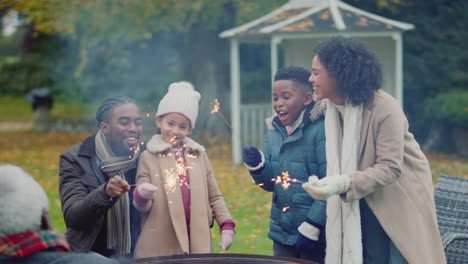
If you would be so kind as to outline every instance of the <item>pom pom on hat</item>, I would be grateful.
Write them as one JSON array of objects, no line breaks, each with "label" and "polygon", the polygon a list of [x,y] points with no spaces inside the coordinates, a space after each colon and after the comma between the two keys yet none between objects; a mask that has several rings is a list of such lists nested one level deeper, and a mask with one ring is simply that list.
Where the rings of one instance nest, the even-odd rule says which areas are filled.
[{"label": "pom pom on hat", "polygon": [[192,130],[195,126],[196,120],[198,115],[199,101],[201,97],[200,93],[196,91],[191,83],[183,81],[184,82],[175,82],[171,84],[168,89],[168,93],[163,97],[159,104],[156,116],[161,116],[170,113],[178,113],[182,114],[188,118],[191,124]]}]

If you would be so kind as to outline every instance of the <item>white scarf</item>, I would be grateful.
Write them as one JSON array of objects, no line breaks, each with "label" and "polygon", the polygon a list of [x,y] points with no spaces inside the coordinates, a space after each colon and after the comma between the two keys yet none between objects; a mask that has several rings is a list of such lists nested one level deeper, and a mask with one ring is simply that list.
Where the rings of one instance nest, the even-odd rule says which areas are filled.
[{"label": "white scarf", "polygon": [[[327,199],[327,212],[326,235],[327,246],[326,251],[325,263],[330,264],[359,264],[363,263],[362,253],[361,224],[359,205],[359,200],[355,200],[351,202],[344,202],[339,195],[334,195]],[[336,107],[331,101],[327,100],[327,111],[325,117],[326,147],[327,169],[327,177],[344,174],[351,175],[357,170],[357,158],[360,140],[360,133],[362,121],[362,105],[357,106],[347,105],[344,110],[343,121],[344,128],[342,133],[340,121],[339,112]]]}]

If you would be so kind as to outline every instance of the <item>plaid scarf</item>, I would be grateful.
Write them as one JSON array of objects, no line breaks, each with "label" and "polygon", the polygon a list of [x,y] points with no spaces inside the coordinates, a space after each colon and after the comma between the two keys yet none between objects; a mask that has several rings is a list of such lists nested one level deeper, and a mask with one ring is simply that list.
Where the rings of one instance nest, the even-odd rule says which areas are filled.
[{"label": "plaid scarf", "polygon": [[[121,256],[130,253],[131,247],[129,196],[127,192],[107,211],[107,248],[115,250],[118,256]],[[125,180],[125,172],[134,166],[140,150],[139,146],[130,160],[128,156],[122,157],[115,156],[108,143],[103,132],[100,129],[97,133],[95,140],[96,146],[96,152],[101,162],[101,170],[111,177],[118,175]]]},{"label": "plaid scarf", "polygon": [[37,232],[31,231],[26,232],[12,235],[0,238],[0,255],[14,257],[22,257],[26,256],[42,251],[48,251],[63,252],[70,251],[70,248],[64,237],[62,233],[51,231],[41,231]]}]

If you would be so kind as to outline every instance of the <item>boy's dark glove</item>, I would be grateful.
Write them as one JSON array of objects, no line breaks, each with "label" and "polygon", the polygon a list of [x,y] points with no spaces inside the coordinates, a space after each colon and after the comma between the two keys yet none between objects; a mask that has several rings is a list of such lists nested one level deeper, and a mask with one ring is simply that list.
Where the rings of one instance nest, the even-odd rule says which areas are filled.
[{"label": "boy's dark glove", "polygon": [[253,146],[243,146],[243,159],[244,163],[251,167],[256,167],[261,163],[262,157],[261,159],[261,154],[257,147]]},{"label": "boy's dark glove", "polygon": [[295,246],[295,248],[299,251],[312,251],[318,247],[318,241],[316,241],[309,239],[300,233],[299,233]]},{"label": "boy's dark glove", "polygon": [[298,228],[299,233],[298,236],[295,246],[297,250],[302,251],[310,251],[318,247],[318,243],[320,231],[321,230],[317,227],[321,225],[319,225],[315,223],[309,219],[306,219]]}]

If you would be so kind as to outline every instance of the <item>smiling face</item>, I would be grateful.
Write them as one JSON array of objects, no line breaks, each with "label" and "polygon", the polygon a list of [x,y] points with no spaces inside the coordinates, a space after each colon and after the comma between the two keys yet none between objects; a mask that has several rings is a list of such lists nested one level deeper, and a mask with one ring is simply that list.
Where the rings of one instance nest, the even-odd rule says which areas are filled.
[{"label": "smiling face", "polygon": [[126,103],[128,104],[117,105],[112,111],[109,121],[103,121],[100,126],[114,154],[118,156],[131,155],[134,149],[138,146],[142,130],[142,119],[138,107],[132,103]]},{"label": "smiling face", "polygon": [[315,95],[317,100],[321,100],[326,98],[330,99],[334,103],[338,105],[344,105],[344,99],[338,93],[336,80],[330,75],[328,71],[321,63],[318,56],[314,56],[312,63],[312,73],[308,81],[313,85]]},{"label": "smiling face", "polygon": [[190,134],[192,130],[189,119],[183,115],[178,113],[169,113],[161,117],[159,116],[155,118],[157,127],[161,129],[161,136],[165,142],[171,145],[175,148],[179,148],[183,146],[183,142],[184,138]]},{"label": "smiling face", "polygon": [[312,101],[312,93],[301,87],[292,80],[279,80],[274,82],[273,87],[273,107],[280,120],[285,126],[293,124],[297,119],[301,113]]}]

